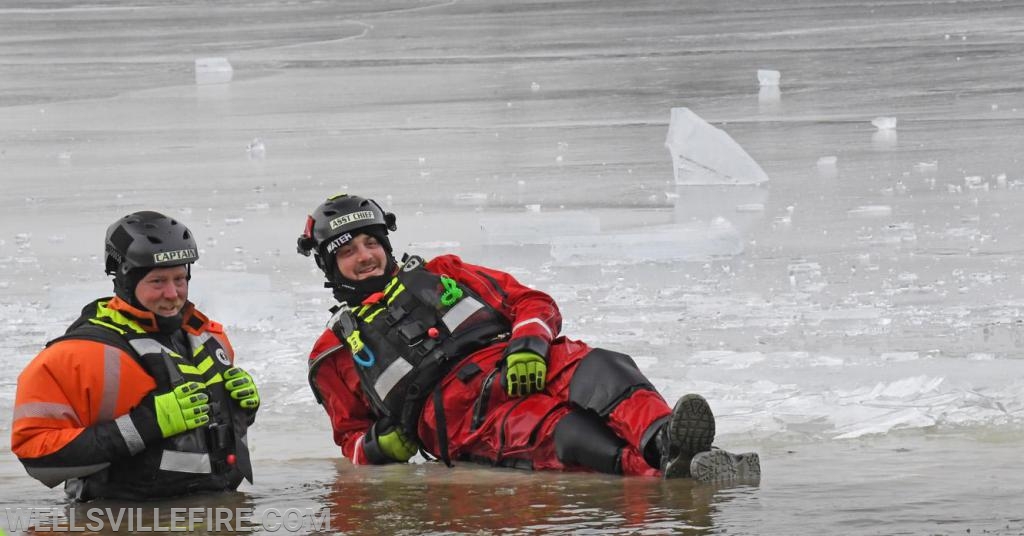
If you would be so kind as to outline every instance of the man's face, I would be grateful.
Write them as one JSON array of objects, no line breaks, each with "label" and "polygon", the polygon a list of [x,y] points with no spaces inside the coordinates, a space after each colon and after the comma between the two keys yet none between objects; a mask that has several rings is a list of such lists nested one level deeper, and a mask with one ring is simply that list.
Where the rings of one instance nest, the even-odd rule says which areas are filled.
[{"label": "man's face", "polygon": [[148,310],[158,315],[169,317],[176,315],[184,305],[188,296],[188,270],[186,265],[153,269],[136,285],[135,296],[139,303]]},{"label": "man's face", "polygon": [[359,234],[347,243],[339,248],[335,253],[336,264],[342,276],[350,280],[356,281],[384,274],[387,264],[387,254],[382,244],[375,238],[367,234]]}]

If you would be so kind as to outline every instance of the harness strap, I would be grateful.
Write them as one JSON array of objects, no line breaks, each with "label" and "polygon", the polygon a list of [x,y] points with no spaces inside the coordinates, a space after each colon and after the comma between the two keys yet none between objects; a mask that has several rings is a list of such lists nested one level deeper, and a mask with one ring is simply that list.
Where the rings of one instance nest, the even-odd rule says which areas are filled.
[{"label": "harness strap", "polygon": [[489,403],[490,392],[494,379],[500,371],[500,368],[495,368],[482,382],[480,393],[474,403],[473,412],[473,417],[471,422],[470,431],[474,431],[482,425],[485,418]]},{"label": "harness strap", "polygon": [[447,426],[443,404],[442,393],[442,388],[439,386],[434,390],[433,399],[437,429],[437,439],[440,458],[447,467],[452,467],[448,445],[448,441]]}]

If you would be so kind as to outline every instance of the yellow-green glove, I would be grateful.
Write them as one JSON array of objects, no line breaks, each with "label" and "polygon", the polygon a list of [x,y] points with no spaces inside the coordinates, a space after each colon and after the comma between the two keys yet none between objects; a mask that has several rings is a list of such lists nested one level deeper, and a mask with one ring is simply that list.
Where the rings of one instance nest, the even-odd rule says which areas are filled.
[{"label": "yellow-green glove", "polygon": [[416,443],[408,438],[404,432],[398,427],[394,427],[388,432],[377,437],[381,452],[395,461],[406,462],[417,453],[418,447]]},{"label": "yellow-green glove", "polygon": [[505,358],[506,364],[506,383],[507,391],[510,396],[523,396],[542,391],[546,383],[547,366],[543,358],[536,353],[523,351],[510,354]]},{"label": "yellow-green glove", "polygon": [[373,464],[383,464],[395,462],[406,462],[418,451],[418,443],[413,439],[408,437],[401,427],[392,425],[388,418],[375,422],[369,429],[363,439],[363,451],[368,461]]},{"label": "yellow-green glove", "polygon": [[256,410],[260,404],[260,398],[254,381],[251,375],[244,370],[238,367],[234,367],[223,372],[224,386],[231,398],[235,400],[243,409]]},{"label": "yellow-green glove", "polygon": [[209,398],[205,391],[204,386],[196,382],[190,382],[177,386],[172,391],[152,396],[153,407],[158,425],[162,436],[168,438],[199,427],[208,423],[210,407],[207,403]]}]

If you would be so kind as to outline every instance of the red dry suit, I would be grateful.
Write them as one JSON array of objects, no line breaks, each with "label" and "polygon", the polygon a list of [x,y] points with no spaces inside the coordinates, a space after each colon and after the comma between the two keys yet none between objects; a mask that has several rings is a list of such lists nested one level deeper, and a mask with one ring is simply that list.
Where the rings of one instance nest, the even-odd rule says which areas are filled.
[{"label": "red dry suit", "polygon": [[[439,276],[456,282],[507,327],[505,331],[462,355],[449,356],[443,377],[426,388],[431,392],[417,409],[413,432],[426,453],[443,460],[469,460],[503,466],[558,470],[591,470],[632,475],[659,475],[644,458],[644,448],[672,411],[629,357],[560,336],[561,315],[551,296],[523,285],[508,273],[466,263],[455,255],[444,255],[416,267],[422,260],[415,257],[406,262],[388,288],[408,286],[407,294],[432,295],[428,284]],[[363,436],[382,415],[379,396],[364,386],[365,370],[358,370],[368,354],[377,360],[391,351],[405,353],[424,342],[423,332],[437,337],[437,329],[400,329],[411,305],[381,299],[380,293],[365,300],[363,309],[381,306],[365,315],[372,325],[384,326],[383,338],[398,336],[385,334],[401,330],[406,344],[376,345],[375,354],[357,351],[355,358],[344,340],[329,327],[318,339],[310,355],[310,385],[331,419],[335,442],[341,447],[343,455],[357,464],[370,463],[362,447]],[[542,355],[547,360],[547,383],[544,391],[523,397],[509,397],[504,386],[502,362],[506,354],[526,348]],[[405,272],[427,276],[427,284],[418,283]],[[360,320],[363,333],[371,327]]]}]

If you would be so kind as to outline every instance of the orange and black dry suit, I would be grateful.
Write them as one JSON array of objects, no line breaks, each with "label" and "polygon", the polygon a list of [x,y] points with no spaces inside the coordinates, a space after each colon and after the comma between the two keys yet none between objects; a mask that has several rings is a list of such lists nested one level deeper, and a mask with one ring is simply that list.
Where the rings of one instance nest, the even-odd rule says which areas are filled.
[{"label": "orange and black dry suit", "polygon": [[[409,436],[417,438],[424,452],[443,460],[465,460],[530,469],[587,470],[634,475],[659,474],[644,452],[672,411],[629,356],[558,336],[562,316],[550,295],[525,286],[508,273],[468,263],[453,255],[444,255],[425,262],[415,256],[406,261],[388,287],[347,312],[342,308],[316,343],[310,357],[309,377],[312,390],[331,418],[335,441],[355,464],[387,462],[374,454],[372,433],[381,419],[404,428]],[[547,363],[547,384],[543,392],[511,398],[502,384],[502,364],[506,355],[525,350],[542,355]]]},{"label": "orange and black dry suit", "polygon": [[[233,349],[220,324],[209,320],[189,302],[183,307],[181,332],[170,337],[160,335],[155,315],[113,297],[92,301],[63,336],[51,342],[19,375],[12,428],[11,448],[31,476],[52,487],[64,481],[67,494],[75,499],[112,498],[137,499],[165,497],[200,491],[235,490],[244,476],[251,481],[251,469],[245,433],[255,413],[241,409],[230,399],[223,387],[222,373],[233,365]],[[189,380],[205,384],[211,405],[211,424],[163,440],[158,426],[136,426],[128,413],[150,392],[163,393]]]}]

